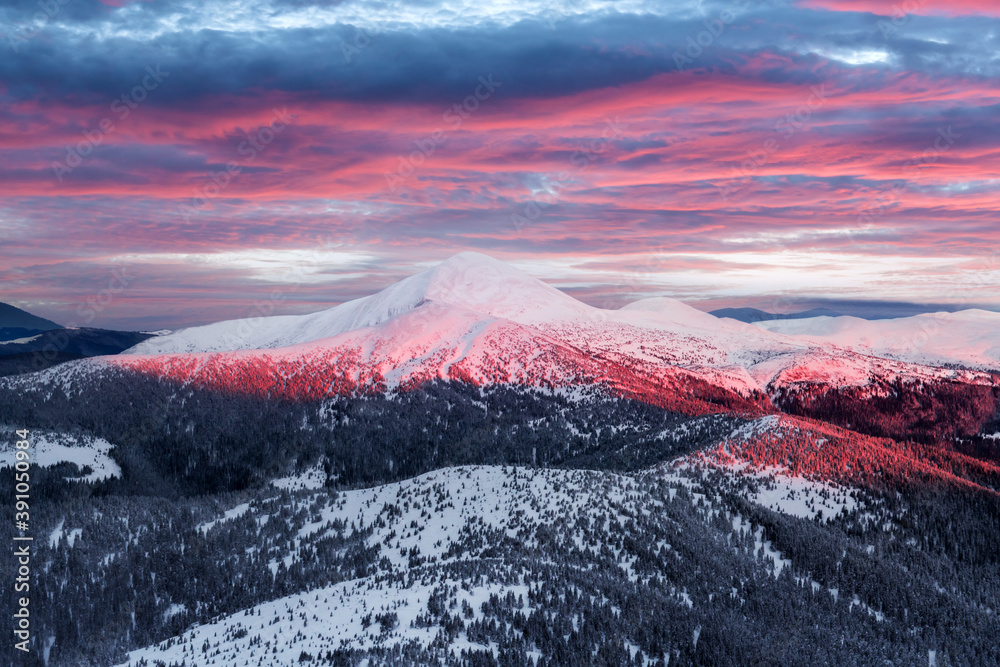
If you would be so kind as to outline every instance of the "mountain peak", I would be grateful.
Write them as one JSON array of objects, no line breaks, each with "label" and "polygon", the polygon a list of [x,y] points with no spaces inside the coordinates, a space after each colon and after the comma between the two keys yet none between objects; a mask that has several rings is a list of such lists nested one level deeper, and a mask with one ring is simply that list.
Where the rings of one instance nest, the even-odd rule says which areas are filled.
[{"label": "mountain peak", "polygon": [[452,270],[470,267],[474,267],[478,265],[491,265],[500,269],[505,269],[512,272],[520,273],[520,271],[503,261],[486,254],[474,251],[462,251],[438,263],[434,268]]},{"label": "mountain peak", "polygon": [[372,295],[344,303],[322,311],[302,316],[277,316],[252,320],[233,320],[181,330],[140,343],[128,352],[134,354],[189,353],[228,350],[243,350],[282,347],[335,336],[349,331],[377,326],[416,309],[429,302],[471,311],[490,317],[513,320],[523,324],[556,319],[591,315],[597,310],[498,259],[475,252],[462,252],[422,272],[399,281]]},{"label": "mountain peak", "polygon": [[488,288],[494,284],[509,280],[521,281],[526,280],[539,282],[523,272],[508,264],[491,256],[475,252],[467,251],[454,255],[416,276],[422,276],[426,278],[428,289],[436,289],[453,290],[462,288],[472,290]]},{"label": "mountain peak", "polygon": [[422,299],[460,306],[496,317],[511,319],[530,318],[534,314],[543,314],[547,317],[574,314],[591,308],[548,284],[504,262],[490,256],[474,252],[461,252],[411,279],[422,287]]}]

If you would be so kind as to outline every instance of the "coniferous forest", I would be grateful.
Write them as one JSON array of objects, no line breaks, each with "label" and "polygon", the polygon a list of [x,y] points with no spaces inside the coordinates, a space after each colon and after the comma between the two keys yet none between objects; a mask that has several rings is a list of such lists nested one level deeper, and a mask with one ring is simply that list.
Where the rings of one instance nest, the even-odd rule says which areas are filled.
[{"label": "coniferous forest", "polygon": [[[93,469],[69,462],[31,469],[37,565],[32,583],[34,664],[105,665],[128,663],[138,665],[313,664],[593,665],[902,664],[979,665],[998,663],[1000,584],[1000,472],[988,461],[962,453],[990,438],[969,436],[961,447],[946,447],[922,429],[896,441],[827,424],[857,419],[857,402],[794,408],[826,419],[799,421],[789,432],[765,428],[775,416],[686,415],[595,390],[580,393],[439,381],[396,393],[334,397],[320,401],[278,401],[179,386],[167,379],[110,369],[72,383],[0,387],[4,423],[78,442],[105,440],[120,474],[91,480]],[[817,484],[800,490],[775,486],[773,465],[783,465]],[[776,487],[785,502],[801,499],[804,511],[780,511],[760,500]],[[764,473],[737,473],[719,462],[736,455]],[[4,503],[13,504],[13,488],[5,472]],[[3,597],[3,614],[13,614],[11,595]]]}]

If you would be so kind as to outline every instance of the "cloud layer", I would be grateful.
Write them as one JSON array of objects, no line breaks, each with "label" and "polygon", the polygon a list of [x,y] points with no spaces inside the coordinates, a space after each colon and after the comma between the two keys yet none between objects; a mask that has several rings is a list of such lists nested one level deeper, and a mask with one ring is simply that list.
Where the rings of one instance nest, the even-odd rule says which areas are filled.
[{"label": "cloud layer", "polygon": [[115,268],[127,265],[134,278],[104,306],[94,323],[109,326],[172,326],[251,314],[263,298],[282,312],[306,311],[361,295],[461,249],[478,249],[512,260],[591,302],[612,305],[645,295],[666,294],[707,303],[791,304],[812,299],[889,300],[1000,307],[997,207],[1000,164],[998,12],[988,1],[879,3],[848,0],[688,2],[321,2],[275,0],[234,3],[22,1],[0,7],[6,54],[0,61],[0,277],[3,299],[61,319],[104,292]]}]

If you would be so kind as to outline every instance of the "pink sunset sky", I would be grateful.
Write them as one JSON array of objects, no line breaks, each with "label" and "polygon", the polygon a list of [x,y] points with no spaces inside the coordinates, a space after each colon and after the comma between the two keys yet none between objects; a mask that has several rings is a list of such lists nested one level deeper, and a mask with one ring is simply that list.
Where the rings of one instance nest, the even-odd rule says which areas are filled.
[{"label": "pink sunset sky", "polygon": [[880,2],[855,0],[650,2],[645,0],[472,3],[459,0],[404,2],[257,0],[250,2],[105,2],[71,0],[40,16],[38,2],[15,2],[0,9],[6,29],[0,71],[0,300],[65,323],[85,304],[103,300],[95,325],[122,328],[167,328],[251,315],[267,300],[278,313],[304,313],[364,295],[465,249],[497,256],[595,305],[614,307],[644,296],[670,295],[703,308],[747,305],[784,312],[822,304],[842,311],[1000,307],[998,191],[1000,167],[1000,9],[987,0]]}]

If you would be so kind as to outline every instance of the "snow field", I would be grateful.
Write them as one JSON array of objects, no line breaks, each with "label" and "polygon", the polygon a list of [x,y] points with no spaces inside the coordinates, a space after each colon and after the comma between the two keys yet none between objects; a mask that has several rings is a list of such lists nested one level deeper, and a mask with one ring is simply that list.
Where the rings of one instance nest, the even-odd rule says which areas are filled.
[{"label": "snow field", "polygon": [[[67,477],[66,480],[93,482],[108,478],[121,476],[121,468],[108,454],[114,445],[103,439],[84,435],[74,435],[40,431],[33,431],[29,436],[31,463],[44,467],[49,467],[65,462],[76,464],[82,470],[89,466],[93,472],[77,477]],[[15,462],[14,439],[6,439],[0,452],[0,468],[13,466]]]},{"label": "snow field", "polygon": [[[381,548],[383,570],[373,575],[282,598],[190,629],[181,636],[131,653],[128,665],[133,666],[143,659],[198,664],[294,665],[304,651],[314,656],[339,647],[362,649],[377,646],[387,648],[413,642],[429,647],[441,628],[422,626],[417,617],[426,611],[430,596],[445,587],[460,609],[468,602],[473,619],[480,617],[482,604],[493,594],[527,596],[523,581],[501,584],[482,577],[460,580],[435,567],[481,557],[473,550],[455,548],[471,530],[491,530],[530,549],[537,546],[538,526],[563,525],[578,550],[602,548],[571,529],[575,520],[586,516],[605,532],[612,521],[621,528],[639,513],[656,512],[657,503],[644,490],[644,478],[652,476],[667,483],[672,499],[682,487],[707,522],[720,513],[719,498],[705,484],[704,472],[679,459],[632,476],[588,471],[485,466],[446,468],[402,482],[330,494],[299,491],[289,497],[293,511],[308,509],[311,517],[299,530],[295,547],[283,559],[286,568],[300,558],[299,542],[320,537],[337,521],[357,530],[372,530],[367,543]],[[733,531],[752,533],[756,556],[775,578],[792,563],[741,516],[733,514]],[[263,513],[259,503],[243,503],[225,511],[219,519],[198,526],[207,533],[223,522],[251,513],[259,521],[273,520],[276,515]],[[808,518],[823,504],[798,498],[775,500],[776,510]],[[826,489],[806,480],[791,479],[771,494],[793,493],[814,499]],[[470,643],[463,632],[447,648],[456,656],[464,649],[497,649]],[[631,562],[619,552],[619,566],[631,581],[638,581]],[[687,590],[674,591],[679,603],[695,605]],[[801,579],[800,584],[818,590],[816,581]],[[746,470],[726,469],[727,474],[746,475]],[[766,504],[770,497],[765,493],[754,501]],[[276,573],[280,563],[272,561],[271,570]],[[669,553],[669,543],[658,546]]]}]

